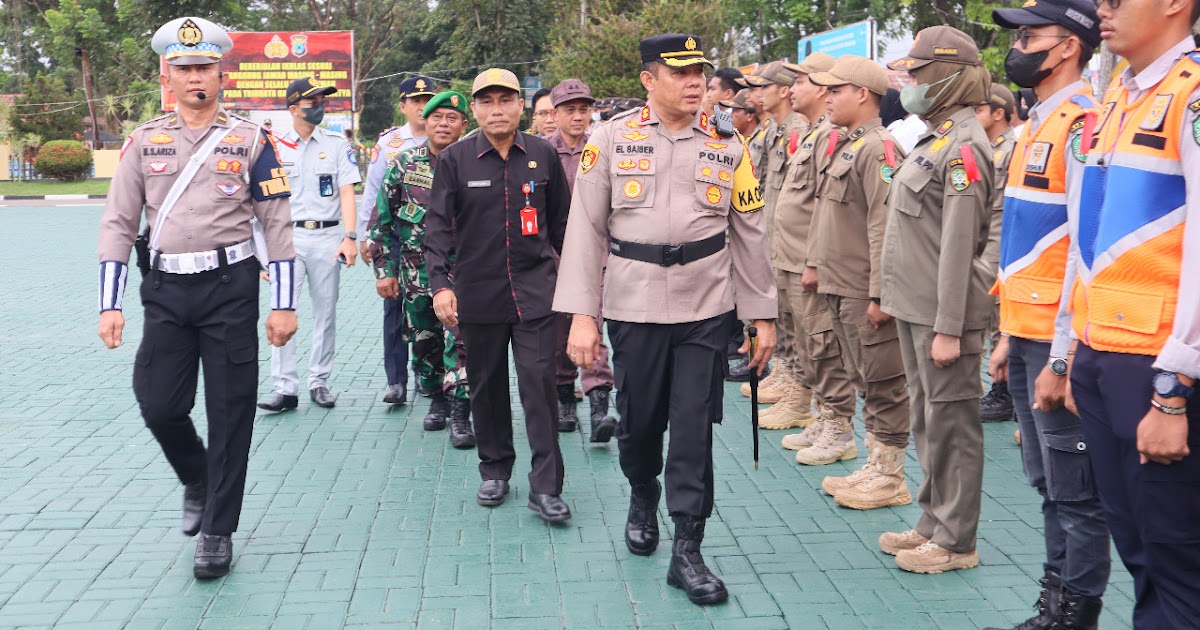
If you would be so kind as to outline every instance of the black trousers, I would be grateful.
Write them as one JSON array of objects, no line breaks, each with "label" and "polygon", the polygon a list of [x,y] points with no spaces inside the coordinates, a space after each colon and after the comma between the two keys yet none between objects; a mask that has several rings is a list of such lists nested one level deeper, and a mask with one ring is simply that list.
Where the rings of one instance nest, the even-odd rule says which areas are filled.
[{"label": "black trousers", "polygon": [[552,316],[511,324],[472,324],[461,322],[459,326],[469,360],[466,365],[470,401],[482,480],[510,480],[515,461],[508,365],[508,351],[510,342],[517,373],[518,388],[532,454],[532,464],[528,479],[531,492],[560,496],[563,486],[564,466],[558,440],[557,423],[558,408],[555,385],[556,319]]},{"label": "black trousers", "polygon": [[[145,311],[143,340],[137,352],[133,374],[133,388],[146,426],[151,430],[182,484],[206,482],[208,494],[201,530],[211,535],[230,535],[238,528],[251,441],[258,379],[258,263],[254,258],[212,271],[188,275],[151,271],[141,285],[141,296]],[[208,423],[208,449],[202,442],[189,415],[195,402],[199,366],[202,361]]]},{"label": "black trousers", "polygon": [[720,421],[723,401],[723,382],[727,368],[726,352],[734,313],[730,313],[698,322],[675,324],[654,324],[608,321],[616,387],[619,391],[617,406],[621,419],[617,434],[621,469],[632,484],[648,482],[664,472],[663,437],[669,426],[670,436],[664,478],[667,507],[672,516],[710,517],[713,507],[712,423]]}]

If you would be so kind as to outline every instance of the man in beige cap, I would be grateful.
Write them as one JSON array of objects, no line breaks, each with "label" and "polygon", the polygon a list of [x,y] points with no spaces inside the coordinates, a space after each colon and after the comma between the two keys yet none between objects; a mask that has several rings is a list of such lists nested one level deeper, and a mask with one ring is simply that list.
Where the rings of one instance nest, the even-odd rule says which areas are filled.
[{"label": "man in beige cap", "polygon": [[731,99],[719,101],[718,105],[731,111],[731,119],[736,130],[744,137],[749,138],[759,126],[759,117],[756,109],[748,103],[749,91],[744,89]]},{"label": "man in beige cap", "polygon": [[[829,72],[810,75],[810,82],[827,87],[830,122],[849,131],[839,137],[819,187],[808,258],[816,267],[820,293],[825,296],[843,360],[864,399],[863,416],[874,465],[833,493],[836,501],[847,508],[870,509],[912,503],[904,476],[904,462],[909,433],[909,402],[903,363],[895,320],[880,309],[881,281],[880,259],[888,211],[885,203],[893,176],[905,154],[881,122],[880,102],[888,87],[887,75],[878,63],[860,56],[844,55]],[[800,462],[818,466],[855,455],[851,418],[838,415],[823,417],[824,430],[813,446],[796,454]]]},{"label": "man in beige cap", "polygon": [[882,255],[882,311],[896,318],[911,397],[911,429],[924,476],[917,498],[923,513],[914,530],[881,535],[880,549],[896,555],[896,564],[907,572],[934,573],[977,566],[976,544],[984,457],[978,403],[981,390],[980,367],[984,335],[995,300],[986,293],[994,280],[981,257],[987,241],[995,183],[991,142],[974,114],[974,106],[987,98],[991,80],[971,37],[949,26],[934,26],[920,31],[908,56],[889,64],[892,69],[906,69],[916,82],[902,91],[904,108],[926,120],[930,129],[894,174],[888,202],[889,213]]}]

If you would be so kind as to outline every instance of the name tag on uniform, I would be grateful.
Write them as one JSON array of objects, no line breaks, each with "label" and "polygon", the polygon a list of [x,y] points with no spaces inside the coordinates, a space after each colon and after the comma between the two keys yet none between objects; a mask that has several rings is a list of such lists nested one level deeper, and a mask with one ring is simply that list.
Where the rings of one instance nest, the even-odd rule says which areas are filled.
[{"label": "name tag on uniform", "polygon": [[490,187],[492,184],[491,180],[472,180],[468,182],[468,188],[481,188]]}]

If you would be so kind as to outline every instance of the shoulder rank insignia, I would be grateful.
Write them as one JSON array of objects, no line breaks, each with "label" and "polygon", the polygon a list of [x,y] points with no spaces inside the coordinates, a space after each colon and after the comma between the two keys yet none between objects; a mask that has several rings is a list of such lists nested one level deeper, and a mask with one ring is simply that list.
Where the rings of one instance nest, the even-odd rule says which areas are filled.
[{"label": "shoulder rank insignia", "polygon": [[1005,136],[1000,135],[992,141],[992,146],[997,147],[1001,146],[1006,140]]},{"label": "shoulder rank insignia", "polygon": [[649,121],[651,117],[651,113],[650,109],[648,105],[643,107],[640,113],[639,118],[640,122],[644,123]]},{"label": "shoulder rank insignia", "polygon": [[944,135],[950,131],[954,126],[955,123],[951,120],[947,120],[942,123],[936,131],[936,133],[940,135]]}]

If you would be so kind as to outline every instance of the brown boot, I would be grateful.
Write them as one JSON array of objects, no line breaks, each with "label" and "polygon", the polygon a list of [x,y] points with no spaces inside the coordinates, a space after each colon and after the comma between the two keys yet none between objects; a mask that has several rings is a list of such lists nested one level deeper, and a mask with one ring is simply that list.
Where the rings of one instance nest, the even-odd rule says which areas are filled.
[{"label": "brown boot", "polygon": [[905,449],[877,443],[878,456],[874,471],[853,484],[834,494],[835,501],[840,505],[854,509],[865,510],[910,504],[912,500],[904,475]]},{"label": "brown boot", "polygon": [[916,573],[929,574],[934,574],[961,569],[973,568],[979,565],[979,557],[977,551],[964,552],[960,553],[947,550],[932,542],[928,542],[914,549],[900,551],[896,556],[896,565],[903,570]]},{"label": "brown boot", "polygon": [[[778,379],[788,372],[787,364],[785,360],[778,358],[769,375],[759,381],[759,402],[762,403],[762,395],[765,389],[773,386]],[[749,382],[743,383],[739,389],[742,395],[750,398],[751,390]]]},{"label": "brown boot", "polygon": [[811,409],[812,401],[812,391],[793,381],[781,400],[766,411],[760,414],[759,425],[760,429],[777,430],[808,427],[815,419]]},{"label": "brown boot", "polygon": [[[772,372],[771,376],[774,380],[760,382],[758,397],[758,404],[775,404],[781,401],[783,397],[792,386],[794,382],[790,374],[784,373],[781,369]],[[745,395],[749,396],[749,387],[746,383],[747,394]]]},{"label": "brown boot", "polygon": [[862,478],[874,470],[878,456],[877,445],[873,433],[867,433],[864,442],[864,447],[868,454],[868,461],[859,469],[846,476],[841,477],[827,476],[822,480],[822,489],[831,496],[851,485],[856,483]]},{"label": "brown boot", "polygon": [[806,428],[800,433],[789,434],[784,436],[781,441],[781,445],[786,449],[795,451],[799,451],[808,448],[817,442],[818,439],[824,431],[825,422],[833,416],[833,412],[822,405],[818,405],[818,413],[815,421]]},{"label": "brown boot", "polygon": [[834,416],[830,418],[821,419],[825,429],[814,444],[797,452],[795,458],[798,463],[811,466],[827,465],[835,462],[857,458],[858,454],[856,447],[850,418],[842,416]]},{"label": "brown boot", "polygon": [[902,533],[886,532],[879,537],[879,544],[880,550],[887,554],[895,556],[898,553],[903,550],[915,549],[930,541],[915,530],[911,529]]}]

